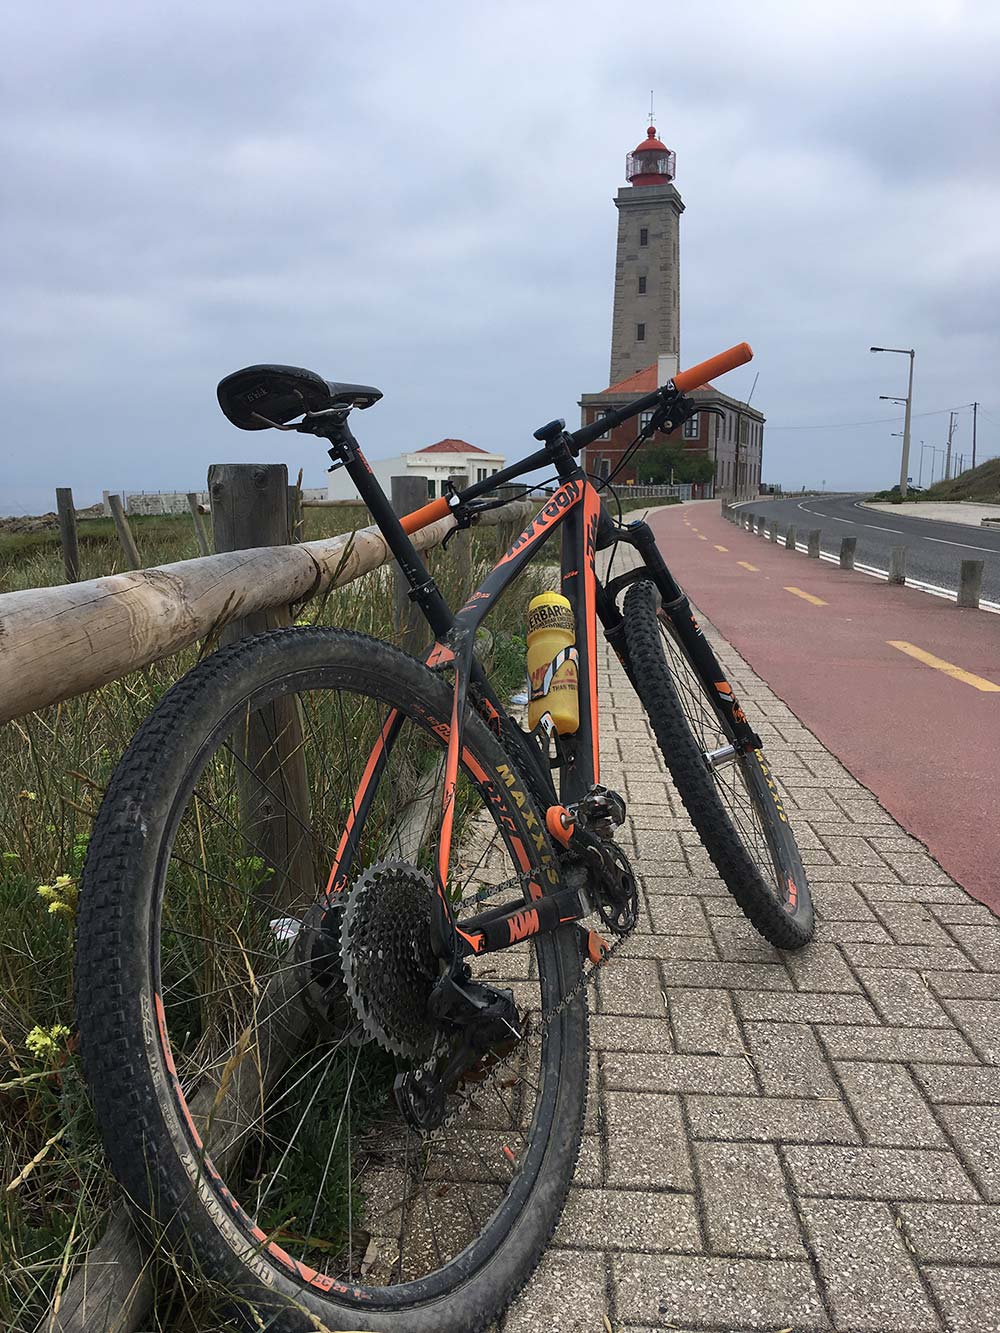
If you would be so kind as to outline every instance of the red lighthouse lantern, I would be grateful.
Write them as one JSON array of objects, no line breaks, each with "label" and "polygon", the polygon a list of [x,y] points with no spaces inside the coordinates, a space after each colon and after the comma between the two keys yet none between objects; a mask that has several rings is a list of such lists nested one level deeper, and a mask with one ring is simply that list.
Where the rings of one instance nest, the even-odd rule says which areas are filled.
[{"label": "red lighthouse lantern", "polygon": [[669,184],[675,177],[676,155],[658,139],[655,127],[650,124],[646,139],[627,155],[626,164],[626,178],[632,186],[648,186]]}]

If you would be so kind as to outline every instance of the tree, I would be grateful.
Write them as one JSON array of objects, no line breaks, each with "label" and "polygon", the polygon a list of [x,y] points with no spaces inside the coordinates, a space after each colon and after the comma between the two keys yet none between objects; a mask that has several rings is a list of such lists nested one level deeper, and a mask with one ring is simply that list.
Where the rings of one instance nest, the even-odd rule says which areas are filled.
[{"label": "tree", "polygon": [[637,478],[640,483],[656,484],[669,484],[672,478],[674,482],[683,483],[705,482],[711,480],[715,472],[715,463],[705,453],[688,452],[678,443],[666,440],[643,450],[637,462]]}]

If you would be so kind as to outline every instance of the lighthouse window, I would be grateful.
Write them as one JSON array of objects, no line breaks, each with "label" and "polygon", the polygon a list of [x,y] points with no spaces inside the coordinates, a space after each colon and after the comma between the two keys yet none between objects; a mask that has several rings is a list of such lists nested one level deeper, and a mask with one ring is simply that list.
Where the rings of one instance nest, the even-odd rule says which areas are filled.
[{"label": "lighthouse window", "polygon": [[644,247],[648,245],[648,228],[642,227],[640,230],[639,244]]},{"label": "lighthouse window", "polygon": [[646,294],[646,275],[638,275],[638,294]]},{"label": "lighthouse window", "polygon": [[696,414],[684,422],[683,431],[683,439],[695,439],[699,438],[699,425],[698,414]]},{"label": "lighthouse window", "polygon": [[646,327],[644,323],[639,323],[637,326],[637,331],[636,335],[637,341],[645,341],[645,335]]}]

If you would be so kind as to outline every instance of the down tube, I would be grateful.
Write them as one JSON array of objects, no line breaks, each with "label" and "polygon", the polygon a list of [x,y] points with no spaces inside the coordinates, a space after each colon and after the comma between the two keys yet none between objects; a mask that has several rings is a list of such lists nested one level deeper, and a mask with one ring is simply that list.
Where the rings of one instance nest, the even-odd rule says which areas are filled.
[{"label": "down tube", "polygon": [[564,805],[578,801],[600,779],[599,724],[597,685],[596,603],[597,597],[595,564],[597,533],[600,510],[600,499],[594,487],[586,481],[583,503],[575,507],[564,520],[562,546],[562,590],[572,604],[577,630],[577,648],[579,656],[579,691],[580,725],[574,739],[571,761],[561,771],[560,796]]}]

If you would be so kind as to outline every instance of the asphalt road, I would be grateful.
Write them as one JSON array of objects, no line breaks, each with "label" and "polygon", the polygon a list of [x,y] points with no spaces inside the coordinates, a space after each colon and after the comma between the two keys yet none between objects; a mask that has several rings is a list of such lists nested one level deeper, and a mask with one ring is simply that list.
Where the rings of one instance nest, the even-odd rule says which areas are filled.
[{"label": "asphalt road", "polygon": [[892,546],[907,546],[907,578],[953,591],[957,590],[961,560],[976,559],[984,561],[982,599],[1000,604],[1000,531],[864,508],[861,504],[864,495],[846,495],[776,499],[761,497],[741,507],[769,520],[776,519],[783,531],[791,523],[797,528],[797,540],[804,543],[809,529],[822,529],[821,551],[838,557],[842,537],[857,536],[856,562],[887,572]]}]

